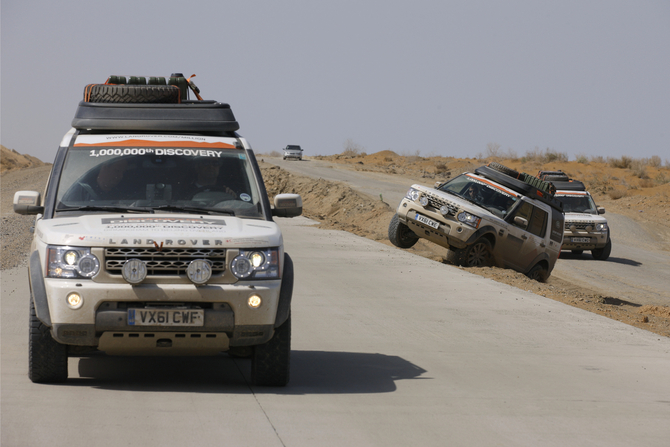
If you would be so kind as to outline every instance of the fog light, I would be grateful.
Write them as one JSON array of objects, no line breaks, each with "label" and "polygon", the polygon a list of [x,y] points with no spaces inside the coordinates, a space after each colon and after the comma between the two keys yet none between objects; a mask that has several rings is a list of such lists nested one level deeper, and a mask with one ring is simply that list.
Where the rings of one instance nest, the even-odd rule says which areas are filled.
[{"label": "fog light", "polygon": [[201,259],[192,260],[187,269],[187,275],[190,280],[195,284],[200,285],[207,283],[211,277],[212,273],[212,268],[210,264],[207,260]]},{"label": "fog light", "polygon": [[147,274],[147,269],[146,264],[142,261],[138,259],[129,259],[124,263],[122,271],[122,275],[125,280],[129,283],[133,285],[140,284],[146,278]]},{"label": "fog light", "polygon": [[69,307],[73,309],[79,309],[83,304],[83,299],[78,293],[74,292],[67,294],[66,300]]},{"label": "fog light", "polygon": [[248,298],[248,303],[249,307],[254,308],[254,309],[260,307],[260,306],[262,302],[261,297],[257,295],[253,295]]}]

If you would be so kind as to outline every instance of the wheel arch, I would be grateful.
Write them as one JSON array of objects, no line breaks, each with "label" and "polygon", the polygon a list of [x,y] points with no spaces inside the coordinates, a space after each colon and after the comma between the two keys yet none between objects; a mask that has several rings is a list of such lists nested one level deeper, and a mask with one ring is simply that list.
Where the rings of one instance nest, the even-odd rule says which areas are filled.
[{"label": "wheel arch", "polygon": [[32,299],[34,303],[37,318],[46,326],[51,328],[52,326],[49,307],[44,279],[42,272],[40,257],[38,251],[34,251],[30,256],[29,269],[29,281]]}]

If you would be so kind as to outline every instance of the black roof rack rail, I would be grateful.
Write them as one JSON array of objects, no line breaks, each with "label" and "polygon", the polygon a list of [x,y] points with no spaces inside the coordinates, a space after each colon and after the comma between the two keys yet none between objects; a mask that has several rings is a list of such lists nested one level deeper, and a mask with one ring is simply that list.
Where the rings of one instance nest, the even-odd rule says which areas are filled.
[{"label": "black roof rack rail", "polygon": [[112,130],[147,131],[204,132],[218,134],[230,133],[239,130],[239,126],[229,105],[212,100],[192,101],[187,100],[177,104],[139,103],[128,104],[118,103],[95,103],[80,101],[71,126],[80,130]]}]

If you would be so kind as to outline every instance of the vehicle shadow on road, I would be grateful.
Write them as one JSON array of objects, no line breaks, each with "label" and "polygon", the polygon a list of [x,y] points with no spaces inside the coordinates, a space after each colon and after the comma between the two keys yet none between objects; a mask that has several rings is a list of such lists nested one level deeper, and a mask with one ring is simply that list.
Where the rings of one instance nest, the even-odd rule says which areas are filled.
[{"label": "vehicle shadow on road", "polygon": [[[228,394],[247,394],[252,387],[255,394],[278,394],[297,395],[320,394],[382,393],[396,391],[396,380],[418,379],[427,371],[400,357],[381,354],[319,351],[295,351],[291,352],[291,378],[288,387],[275,388],[250,386],[251,358],[234,358],[225,354],[209,357],[123,357],[100,355],[80,358],[77,365],[79,378],[71,374],[64,386],[80,386],[123,391],[161,392],[165,391]],[[76,359],[70,359],[71,370]]]},{"label": "vehicle shadow on road", "polygon": [[607,260],[602,261],[598,261],[593,259],[590,254],[583,253],[581,254],[577,254],[569,252],[561,252],[560,259],[569,260],[585,261],[594,262],[608,262],[626,265],[629,265],[635,267],[641,266],[644,264],[642,263],[631,259],[615,257],[610,256]]}]

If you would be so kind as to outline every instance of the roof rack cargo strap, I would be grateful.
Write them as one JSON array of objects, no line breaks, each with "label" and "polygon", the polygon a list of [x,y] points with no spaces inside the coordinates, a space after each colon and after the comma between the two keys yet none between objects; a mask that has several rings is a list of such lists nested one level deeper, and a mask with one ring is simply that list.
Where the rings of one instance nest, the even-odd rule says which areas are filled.
[{"label": "roof rack cargo strap", "polygon": [[195,84],[195,83],[191,81],[192,78],[196,76],[196,74],[192,74],[187,80],[186,78],[187,83],[198,99],[202,101],[204,99],[199,95],[200,91],[199,89]]}]

